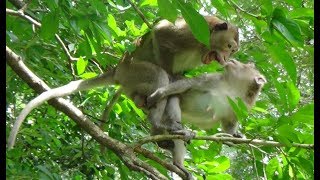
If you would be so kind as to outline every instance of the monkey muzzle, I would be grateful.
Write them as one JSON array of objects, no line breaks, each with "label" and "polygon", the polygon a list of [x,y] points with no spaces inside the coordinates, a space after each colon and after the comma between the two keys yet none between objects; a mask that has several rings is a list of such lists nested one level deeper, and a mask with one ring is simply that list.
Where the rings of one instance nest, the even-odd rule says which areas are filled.
[{"label": "monkey muzzle", "polygon": [[211,63],[211,61],[215,60],[222,65],[223,65],[227,62],[226,61],[224,57],[221,53],[219,53],[216,51],[212,51],[208,52],[202,60],[202,63],[207,64]]}]

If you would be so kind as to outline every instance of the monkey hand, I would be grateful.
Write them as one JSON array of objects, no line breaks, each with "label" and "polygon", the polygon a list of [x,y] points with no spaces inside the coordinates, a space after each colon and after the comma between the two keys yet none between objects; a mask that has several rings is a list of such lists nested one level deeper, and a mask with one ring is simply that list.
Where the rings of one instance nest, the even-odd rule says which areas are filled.
[{"label": "monkey hand", "polygon": [[164,97],[164,89],[162,88],[160,88],[158,89],[148,97],[147,98],[147,107],[149,108],[151,107],[162,98]]}]

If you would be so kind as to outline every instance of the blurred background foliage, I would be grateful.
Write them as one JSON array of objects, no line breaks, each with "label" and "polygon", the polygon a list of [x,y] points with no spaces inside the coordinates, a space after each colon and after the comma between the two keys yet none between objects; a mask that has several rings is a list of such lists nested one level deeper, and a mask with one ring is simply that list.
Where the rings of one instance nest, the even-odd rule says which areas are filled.
[{"label": "blurred background foliage", "polygon": [[[205,26],[200,26],[201,22],[199,15],[214,15],[237,25],[240,29],[241,49],[232,57],[243,62],[253,61],[268,80],[253,110],[248,113],[238,105],[242,113],[236,113],[240,120],[241,130],[249,138],[254,138],[278,141],[288,146],[284,148],[251,146],[244,144],[231,147],[214,142],[194,141],[188,145],[188,156],[184,164],[199,179],[241,179],[314,179],[314,151],[292,147],[290,143],[314,143],[314,109],[313,105],[314,93],[313,87],[314,81],[314,22],[313,1],[305,0],[200,0],[193,1],[175,0],[136,0],[135,3],[150,24],[164,18],[173,20],[182,15],[190,25],[197,39],[205,44],[208,42]],[[131,52],[135,49],[134,40],[150,30],[127,0],[31,0],[24,11],[43,24],[40,28],[36,28],[28,21],[18,16],[6,15],[6,45],[23,58],[26,65],[52,87],[57,87],[76,79],[90,78],[116,65],[125,51]],[[108,150],[102,155],[98,144],[69,118],[49,105],[45,104],[33,111],[22,125],[15,148],[6,152],[6,178],[14,179],[147,179],[144,175],[129,170],[112,151]],[[110,137],[130,143],[149,134],[149,126],[143,112],[135,106],[133,102],[122,94],[111,111],[105,130]],[[7,66],[6,77],[6,135],[8,136],[15,119],[27,102],[38,95]],[[93,120],[98,123],[104,109],[116,92],[118,86],[109,86],[71,95],[68,98]],[[202,73],[220,70],[221,66],[214,62],[186,73],[186,76],[195,76]],[[143,146],[162,158],[170,160],[169,154],[160,149],[155,144],[147,144]],[[70,62],[60,43],[55,38],[55,34],[59,35],[68,48],[71,55],[80,60]],[[186,125],[197,131],[198,135],[211,135],[221,130],[216,127],[208,132]],[[164,168],[151,161],[147,161],[162,172],[166,172]],[[6,8],[18,10],[7,0]],[[168,177],[173,176],[168,172]]]}]

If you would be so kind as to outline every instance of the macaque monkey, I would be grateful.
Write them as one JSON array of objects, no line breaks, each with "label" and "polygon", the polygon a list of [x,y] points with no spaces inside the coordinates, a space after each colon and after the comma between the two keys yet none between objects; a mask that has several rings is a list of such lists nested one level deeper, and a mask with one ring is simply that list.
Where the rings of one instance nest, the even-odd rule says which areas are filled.
[{"label": "macaque monkey", "polygon": [[[173,23],[166,20],[161,21],[154,27],[152,31],[143,36],[137,48],[132,54],[125,56],[116,68],[95,78],[84,80],[73,81],[68,84],[48,91],[43,93],[36,98],[29,102],[18,117],[13,127],[8,140],[8,148],[12,148],[20,126],[30,111],[50,99],[65,96],[79,91],[88,90],[96,87],[114,84],[120,84],[124,89],[126,94],[134,100],[139,105],[144,107],[146,103],[146,98],[159,88],[167,85],[174,80],[180,78],[183,72],[194,68],[202,64],[208,64],[213,60],[217,60],[220,64],[225,64],[228,59],[234,52],[238,50],[239,43],[238,28],[213,16],[207,16],[205,17],[210,29],[210,46],[209,48],[196,40],[192,34],[190,29],[184,19],[179,18]],[[179,108],[179,99],[174,96],[168,98],[164,98],[154,103],[156,105],[145,109],[148,113],[148,118],[151,123],[152,130],[152,134],[160,134],[166,132],[178,132],[183,129],[180,120],[180,114],[177,112]],[[176,149],[171,144],[169,148]],[[187,136],[188,132],[181,132]],[[162,147],[166,147],[165,142]],[[166,123],[161,122],[166,121]]]},{"label": "macaque monkey", "polygon": [[[162,87],[155,91],[147,100],[150,106],[155,103],[160,101],[170,95],[177,94],[179,95],[181,112],[179,106],[175,107],[178,111],[172,113],[181,113],[184,121],[192,124],[202,129],[211,129],[215,123],[221,123],[222,129],[223,131],[236,137],[240,137],[242,136],[238,131],[238,122],[232,108],[229,104],[227,97],[231,98],[233,100],[238,97],[242,99],[249,110],[254,104],[258,95],[266,81],[265,77],[257,71],[253,63],[244,64],[235,60],[231,60],[226,63],[224,73],[216,73],[206,74],[193,78],[179,80],[169,84],[168,86]],[[173,159],[177,162],[183,162],[184,157],[181,153],[185,153],[185,146],[181,146],[183,140],[174,140],[175,145],[178,141],[179,145],[175,146],[174,147],[173,153],[180,153],[179,155],[173,155],[173,157],[183,158],[181,159]],[[173,116],[168,114],[165,116]]]},{"label": "macaque monkey", "polygon": [[166,20],[162,20],[157,24],[155,26],[152,31],[146,34],[139,44],[140,47],[135,50],[132,55],[133,59],[137,61],[147,61],[162,67],[168,73],[171,75],[175,75],[183,73],[184,71],[192,69],[202,64],[208,64],[213,60],[217,60],[220,64],[224,64],[232,54],[238,50],[239,46],[239,36],[237,27],[229,23],[227,23],[214,16],[206,16],[204,17],[208,24],[210,31],[210,46],[209,48],[195,39],[188,25],[183,18],[179,18],[173,23]]}]

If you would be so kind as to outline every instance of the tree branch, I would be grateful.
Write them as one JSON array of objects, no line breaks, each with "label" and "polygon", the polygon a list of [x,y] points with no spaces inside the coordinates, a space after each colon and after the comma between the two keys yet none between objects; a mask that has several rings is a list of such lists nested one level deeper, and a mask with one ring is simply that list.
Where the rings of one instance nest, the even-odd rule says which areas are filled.
[{"label": "tree branch", "polygon": [[[48,101],[48,103],[60,111],[64,112],[68,116],[73,120],[85,131],[90,135],[99,143],[107,147],[115,153],[129,168],[133,170],[142,172],[152,179],[168,179],[163,175],[156,169],[152,167],[146,163],[137,158],[134,152],[132,147],[123,143],[108,136],[96,125],[88,118],[76,107],[68,101],[62,98],[55,98]],[[23,63],[22,58],[13,52],[10,48],[6,47],[6,60],[8,65],[15,71],[18,76],[22,79],[33,89],[38,93],[41,93],[50,89],[47,84],[38,77]],[[14,140],[12,141],[8,140],[8,149],[12,149],[14,145]]]},{"label": "tree branch", "polygon": [[[224,143],[225,142],[231,142],[239,144],[249,144],[265,146],[278,147],[287,147],[287,146],[278,142],[272,141],[263,140],[255,139],[249,139],[230,137],[226,137],[208,136],[197,136],[192,139],[194,140],[206,140],[220,142]],[[137,147],[150,142],[154,142],[158,141],[176,139],[182,139],[186,138],[182,135],[156,135],[154,136],[150,136],[142,139],[136,142],[136,143],[132,146]],[[314,149],[314,144],[307,144],[291,143],[292,147],[296,147],[308,149]]]},{"label": "tree branch", "polygon": [[152,29],[152,27],[150,23],[149,23],[144,15],[140,10],[131,0],[127,0],[130,4],[135,10],[141,18],[146,24],[149,28],[150,29]]}]

